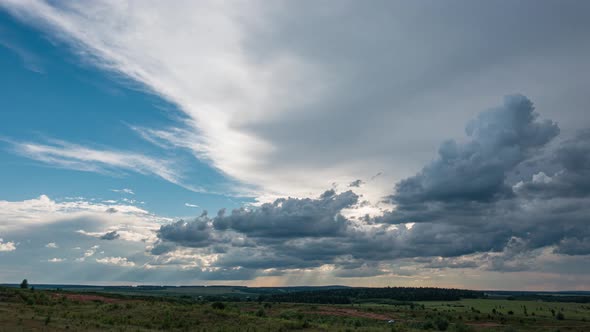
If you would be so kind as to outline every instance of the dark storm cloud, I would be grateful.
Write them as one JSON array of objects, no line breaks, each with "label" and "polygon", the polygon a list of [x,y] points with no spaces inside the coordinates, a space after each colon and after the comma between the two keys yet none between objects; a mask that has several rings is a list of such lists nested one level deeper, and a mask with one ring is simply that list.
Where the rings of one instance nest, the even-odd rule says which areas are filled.
[{"label": "dark storm cloud", "polygon": [[116,232],[118,231],[111,231],[106,233],[99,238],[102,240],[114,240],[119,238],[120,236],[121,235]]},{"label": "dark storm cloud", "polygon": [[212,244],[211,237],[211,231],[210,220],[205,211],[203,214],[192,221],[188,221],[180,220],[171,224],[161,226],[157,234],[159,238],[163,240],[177,243],[184,246],[193,247],[205,247]]},{"label": "dark storm cloud", "polygon": [[577,238],[565,238],[561,240],[557,247],[555,251],[557,253],[568,255],[590,255],[590,237]]},{"label": "dark storm cloud", "polygon": [[[533,79],[553,67],[536,63],[529,67],[525,66],[539,59],[551,59],[564,50],[576,49],[567,53],[583,68],[587,68],[588,45],[585,34],[590,23],[585,14],[589,8],[589,3],[579,2],[555,3],[550,1],[522,2],[490,3],[454,0],[452,5],[436,2],[408,2],[374,1],[368,6],[361,2],[341,1],[318,6],[311,14],[306,6],[296,2],[268,7],[273,30],[262,24],[245,42],[256,61],[263,61],[274,55],[295,54],[315,66],[311,81],[328,81],[322,87],[326,92],[312,105],[285,105],[293,111],[281,116],[273,116],[260,122],[246,122],[247,129],[286,149],[277,149],[272,155],[272,162],[296,166],[303,162],[323,165],[349,161],[351,149],[356,158],[374,158],[374,151],[393,151],[388,167],[396,167],[403,155],[419,155],[426,160],[432,143],[455,130],[475,103],[466,103],[467,109],[448,107],[436,103],[448,98],[447,105],[455,105],[458,99],[475,100],[519,88],[534,91],[533,95],[551,99],[546,90],[547,84]],[[576,126],[589,124],[579,105],[589,101],[579,88],[585,80],[580,75],[568,86],[579,92],[576,104],[571,100],[563,101],[572,108],[564,110],[563,103],[552,104],[549,110],[556,118],[561,112],[570,115],[567,120],[578,119]],[[510,81],[499,79],[497,73],[506,69]],[[436,118],[435,130],[416,130],[425,127]],[[417,99],[424,107],[414,107]],[[554,66],[562,60],[548,61]],[[465,92],[474,86],[473,95]],[[457,90],[452,89],[455,84],[462,86]]]},{"label": "dark storm cloud", "polygon": [[590,194],[590,130],[582,130],[576,134],[574,138],[568,139],[561,143],[554,155],[549,161],[560,166],[553,174],[542,172],[535,174],[530,182],[524,182],[517,189],[520,194],[529,196],[542,198],[565,197],[588,197]]},{"label": "dark storm cloud", "polygon": [[511,188],[505,181],[507,174],[523,161],[539,150],[560,132],[556,124],[550,121],[537,121],[538,114],[534,110],[532,102],[522,95],[506,96],[503,106],[481,113],[467,125],[466,132],[470,140],[463,144],[450,140],[445,142],[440,146],[437,159],[423,168],[421,172],[396,184],[396,192],[391,198],[398,206],[399,211],[413,211],[417,208],[423,208],[427,203],[462,204],[469,202],[487,202],[504,198],[512,194]]},{"label": "dark storm cloud", "polygon": [[258,208],[249,210],[244,208],[233,210],[230,215],[221,214],[216,217],[213,224],[216,230],[231,229],[238,232],[246,234],[251,237],[278,238],[309,237],[336,236],[344,235],[348,224],[347,220],[340,213],[343,209],[351,207],[358,202],[358,195],[350,191],[336,194],[334,190],[328,190],[317,199],[300,199],[294,198],[278,199],[271,203],[264,204]]},{"label": "dark storm cloud", "polygon": [[[415,175],[396,183],[395,191],[389,198],[397,207],[381,216],[373,218],[349,219],[343,216],[343,209],[360,206],[358,195],[351,191],[340,193],[330,190],[316,198],[293,198],[279,199],[256,208],[235,210],[228,214],[222,209],[213,219],[204,215],[191,222],[181,221],[161,227],[158,235],[162,242],[154,247],[152,254],[170,251],[170,246],[161,251],[160,246],[180,245],[207,249],[211,253],[221,253],[213,265],[222,269],[241,268],[251,270],[315,268],[326,264],[334,265],[333,275],[339,277],[365,277],[388,273],[378,264],[400,260],[414,259],[425,268],[476,268],[505,272],[529,270],[539,268],[535,263],[544,247],[552,247],[557,255],[584,255],[590,253],[588,219],[590,212],[587,177],[590,171],[590,134],[585,130],[572,138],[563,140],[552,149],[545,148],[559,133],[558,125],[549,120],[540,120],[530,100],[520,94],[505,97],[503,105],[479,114],[466,127],[468,140],[464,142],[447,141],[440,146],[437,158]],[[524,173],[519,170],[525,163],[530,170]],[[545,175],[539,169],[554,170]]]}]

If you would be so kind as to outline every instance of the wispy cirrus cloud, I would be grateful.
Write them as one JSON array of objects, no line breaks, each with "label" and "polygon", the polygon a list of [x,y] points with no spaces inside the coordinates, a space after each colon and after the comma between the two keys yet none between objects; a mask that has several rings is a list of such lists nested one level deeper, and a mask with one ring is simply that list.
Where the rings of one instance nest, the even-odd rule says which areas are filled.
[{"label": "wispy cirrus cloud", "polygon": [[[278,194],[302,197],[320,193],[334,182],[345,186],[358,179],[368,182],[358,189],[375,201],[388,193],[391,183],[413,174],[413,169],[427,162],[438,141],[453,134],[471,110],[486,107],[498,95],[523,90],[547,110],[569,109],[567,118],[557,111],[550,115],[562,124],[563,130],[576,129],[585,123],[586,81],[579,68],[586,68],[589,49],[585,40],[587,3],[577,2],[559,6],[560,15],[555,15],[556,5],[550,2],[487,4],[460,1],[456,8],[438,4],[376,2],[369,6],[363,3],[335,1],[320,5],[310,14],[309,6],[294,2],[219,2],[213,1],[181,2],[173,6],[152,1],[134,2],[97,1],[82,4],[74,2],[0,0],[0,4],[25,22],[34,22],[51,36],[65,40],[84,61],[132,79],[148,90],[177,105],[183,118],[170,127],[134,128],[145,139],[160,146],[171,146],[186,149],[230,177],[262,189],[257,194],[270,200]],[[383,170],[382,181],[368,181],[372,174]],[[567,92],[550,93],[559,86],[572,86]],[[522,18],[530,12],[533,6],[536,14],[523,24]],[[559,82],[549,89],[548,81]],[[475,21],[479,28],[471,29]]]},{"label": "wispy cirrus cloud", "polygon": [[44,74],[45,70],[43,67],[41,58],[38,55],[23,47],[14,41],[7,38],[1,34],[2,30],[0,30],[0,46],[4,47],[10,50],[19,56],[25,68],[33,72],[40,74]]},{"label": "wispy cirrus cloud", "polygon": [[119,193],[127,194],[131,195],[135,195],[135,193],[132,189],[126,188],[122,188],[124,189],[112,189],[111,191]]},{"label": "wispy cirrus cloud", "polygon": [[[148,156],[134,152],[93,148],[58,140],[50,140],[46,143],[26,142],[19,142],[3,139],[11,145],[13,151],[18,154],[54,167],[90,172],[109,174],[132,172],[148,175],[156,176],[162,179],[192,191],[203,192],[203,188],[184,183],[183,175],[178,164],[172,161]],[[112,190],[114,191],[129,194],[135,194],[130,188]]]}]

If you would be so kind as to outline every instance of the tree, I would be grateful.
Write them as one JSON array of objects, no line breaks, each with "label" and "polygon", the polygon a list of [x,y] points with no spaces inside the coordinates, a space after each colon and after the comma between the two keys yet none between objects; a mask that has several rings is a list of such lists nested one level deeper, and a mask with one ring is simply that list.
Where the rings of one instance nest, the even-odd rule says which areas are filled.
[{"label": "tree", "polygon": [[23,289],[28,289],[28,283],[27,279],[23,279],[23,280],[20,285],[20,288]]}]

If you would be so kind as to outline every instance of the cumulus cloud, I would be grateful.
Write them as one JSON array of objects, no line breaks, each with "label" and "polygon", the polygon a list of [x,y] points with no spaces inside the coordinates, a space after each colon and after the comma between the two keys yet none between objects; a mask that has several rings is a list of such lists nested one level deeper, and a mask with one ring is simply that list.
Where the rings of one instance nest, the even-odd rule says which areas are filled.
[{"label": "cumulus cloud", "polygon": [[201,216],[189,222],[181,220],[171,224],[161,226],[158,232],[158,238],[178,243],[182,245],[193,247],[205,247],[211,244],[210,238],[211,238],[211,228],[210,220],[205,211]]},{"label": "cumulus cloud", "polygon": [[347,225],[346,219],[340,214],[343,209],[351,207],[358,202],[358,195],[351,191],[338,194],[333,190],[328,190],[317,199],[307,199],[286,198],[278,199],[271,203],[266,203],[255,209],[237,209],[226,215],[224,211],[220,212],[213,222],[214,227],[221,230],[230,229],[246,234],[253,237],[280,238],[300,237],[311,236],[315,237],[344,235]]},{"label": "cumulus cloud", "polygon": [[14,242],[4,242],[4,241],[1,237],[0,239],[0,252],[7,252],[14,251],[16,250],[16,246]]},{"label": "cumulus cloud", "polygon": [[96,262],[101,264],[118,266],[125,267],[134,267],[135,263],[131,261],[128,261],[128,259],[123,257],[106,257],[104,258],[96,259]]},{"label": "cumulus cloud", "polygon": [[[584,145],[580,137],[562,140],[555,149],[546,149],[547,145],[559,135],[559,129],[553,121],[540,120],[531,103],[524,95],[508,96],[503,105],[480,114],[467,125],[468,140],[464,142],[447,141],[441,145],[438,157],[415,175],[396,184],[396,190],[389,198],[396,205],[394,209],[378,217],[355,218],[345,216],[344,211],[358,206],[359,196],[351,191],[339,193],[332,189],[317,198],[284,198],[255,207],[238,209],[228,213],[223,209],[213,218],[205,213],[192,222],[181,221],[161,227],[157,237],[162,241],[151,250],[154,255],[164,255],[183,246],[195,248],[202,255],[213,255],[207,266],[228,269],[237,267],[255,270],[323,269],[329,265],[332,276],[350,278],[397,273],[381,264],[413,258],[426,269],[475,269],[505,272],[524,271],[541,268],[535,263],[548,248],[557,254],[584,255],[588,236],[586,217],[590,211],[587,198],[581,195],[561,195],[556,191],[534,196],[528,186],[537,185],[551,186],[555,178],[575,167],[565,166],[573,148],[578,152]],[[540,158],[554,160],[562,169],[548,175],[539,170],[545,163],[530,163]],[[578,165],[579,173],[587,170],[584,159],[579,158],[567,165]],[[529,172],[520,173],[519,168],[528,162]]]},{"label": "cumulus cloud", "polygon": [[560,143],[553,155],[542,161],[548,164],[552,164],[556,170],[548,175],[541,171],[533,175],[530,181],[522,181],[516,184],[515,187],[519,194],[531,197],[545,198],[558,197],[586,197],[590,196],[590,130],[580,130],[574,137],[567,139]]},{"label": "cumulus cloud", "polygon": [[484,202],[501,199],[511,195],[511,188],[506,182],[506,177],[515,167],[535,153],[558,135],[559,129],[556,124],[550,121],[536,121],[538,115],[534,110],[532,102],[522,95],[507,96],[502,106],[480,114],[466,126],[466,133],[471,139],[463,145],[453,140],[447,141],[440,146],[437,159],[423,168],[421,172],[396,184],[396,192],[391,198],[397,206],[397,213],[427,208],[430,203],[447,203]]},{"label": "cumulus cloud", "polygon": [[[136,224],[138,220],[143,220],[151,222],[150,223],[169,220],[168,218],[158,216],[151,214],[146,210],[133,205],[127,205],[123,204],[111,205],[104,204],[82,199],[56,201],[46,195],[42,195],[36,198],[20,201],[12,201],[0,200],[0,216],[4,222],[0,226],[0,230],[18,229],[32,225],[46,224],[67,218],[74,218],[84,216],[94,216],[100,218],[114,218],[108,212],[109,207],[115,209],[119,212],[116,221],[131,225],[135,224],[139,228],[143,227]],[[105,223],[108,223],[108,219],[105,219]]]}]

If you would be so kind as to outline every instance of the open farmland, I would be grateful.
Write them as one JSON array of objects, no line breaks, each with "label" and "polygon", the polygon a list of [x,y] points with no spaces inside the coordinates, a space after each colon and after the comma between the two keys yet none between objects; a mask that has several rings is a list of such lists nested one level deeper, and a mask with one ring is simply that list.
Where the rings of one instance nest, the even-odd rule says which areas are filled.
[{"label": "open farmland", "polygon": [[0,331],[152,331],[161,330],[184,331],[503,331],[590,331],[590,305],[585,303],[546,302],[537,300],[477,299],[464,299],[456,301],[392,301],[388,304],[380,303],[324,304],[251,301],[218,301],[200,300],[189,297],[140,296],[106,293],[54,290],[25,290],[14,288],[0,288]]}]

